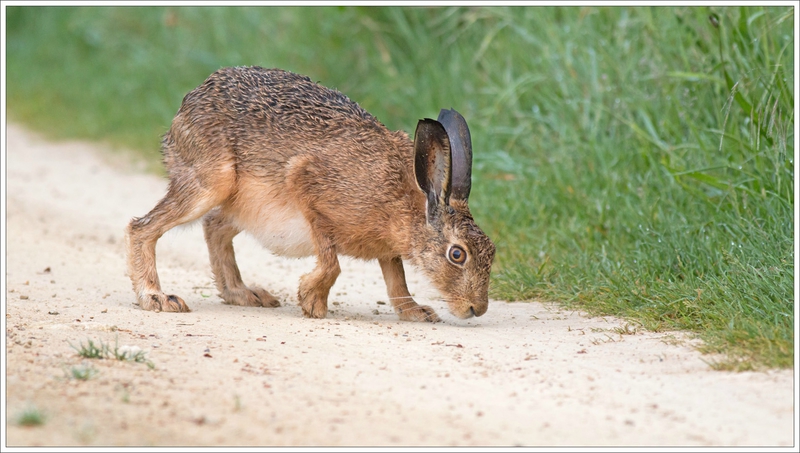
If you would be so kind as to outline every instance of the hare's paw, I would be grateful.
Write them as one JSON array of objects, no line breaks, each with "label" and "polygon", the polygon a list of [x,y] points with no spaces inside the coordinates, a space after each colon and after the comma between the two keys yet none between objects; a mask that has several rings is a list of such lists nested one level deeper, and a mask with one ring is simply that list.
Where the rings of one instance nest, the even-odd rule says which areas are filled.
[{"label": "hare's paw", "polygon": [[311,318],[317,318],[319,319],[326,318],[327,314],[327,306],[325,302],[315,301],[309,302],[308,300],[300,303],[304,316]]},{"label": "hare's paw", "polygon": [[220,296],[226,304],[245,306],[275,307],[279,307],[281,302],[267,291],[258,287],[251,288],[245,287],[232,289],[225,289]]},{"label": "hare's paw", "polygon": [[281,306],[280,301],[269,292],[259,287],[254,288],[250,288],[250,292],[251,291],[258,296],[260,302],[262,307],[274,308]]},{"label": "hare's paw", "polygon": [[167,295],[163,293],[147,293],[139,296],[138,301],[141,308],[145,310],[159,312],[189,312],[191,311],[182,298],[174,295]]},{"label": "hare's paw", "polygon": [[311,274],[305,274],[301,279],[298,291],[298,297],[299,305],[302,309],[304,316],[311,318],[325,318],[328,312],[327,301],[330,287],[324,287],[319,284],[319,280],[313,280]]},{"label": "hare's paw", "polygon": [[326,318],[328,309],[327,306],[327,297],[322,297],[314,292],[313,291],[305,292],[301,290],[298,293],[299,304],[303,312],[304,316],[311,318]]},{"label": "hare's paw", "polygon": [[419,305],[415,303],[415,304],[407,307],[403,307],[398,313],[401,320],[406,321],[425,322],[425,321],[434,323],[442,321],[431,307]]}]

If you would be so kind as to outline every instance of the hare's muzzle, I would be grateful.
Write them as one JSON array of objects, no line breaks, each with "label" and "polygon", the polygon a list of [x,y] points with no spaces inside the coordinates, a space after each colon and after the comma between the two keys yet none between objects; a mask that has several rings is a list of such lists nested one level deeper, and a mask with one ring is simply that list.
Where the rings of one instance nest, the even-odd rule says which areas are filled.
[{"label": "hare's muzzle", "polygon": [[458,317],[462,319],[466,319],[470,318],[474,316],[480,316],[487,312],[488,306],[488,300],[486,301],[469,303],[463,305],[459,307],[451,307],[451,313]]},{"label": "hare's muzzle", "polygon": [[469,309],[471,316],[476,316],[478,317],[483,315],[487,311],[488,307],[488,301],[480,303],[472,304]]},{"label": "hare's muzzle", "polygon": [[470,313],[474,316],[480,316],[485,313],[489,309],[489,305],[488,303],[484,303],[482,304],[472,305],[469,309]]}]

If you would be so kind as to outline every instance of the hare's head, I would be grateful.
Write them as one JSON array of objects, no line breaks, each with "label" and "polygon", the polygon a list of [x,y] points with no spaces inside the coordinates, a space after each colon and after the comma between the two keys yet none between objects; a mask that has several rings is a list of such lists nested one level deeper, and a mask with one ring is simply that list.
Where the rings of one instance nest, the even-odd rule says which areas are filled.
[{"label": "hare's head", "polygon": [[415,158],[414,167],[417,183],[426,196],[426,228],[419,238],[421,246],[417,256],[417,264],[442,294],[452,314],[461,318],[484,315],[488,307],[488,290],[491,267],[495,252],[495,246],[485,233],[475,224],[468,207],[468,198],[471,186],[472,151],[470,134],[465,119],[453,109],[441,111],[437,121],[426,119],[419,121],[415,134]]}]

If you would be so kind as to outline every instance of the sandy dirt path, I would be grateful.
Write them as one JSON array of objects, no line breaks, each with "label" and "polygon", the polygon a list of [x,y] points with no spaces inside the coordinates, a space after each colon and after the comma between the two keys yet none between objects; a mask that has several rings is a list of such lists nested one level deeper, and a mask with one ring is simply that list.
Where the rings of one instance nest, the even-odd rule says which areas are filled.
[{"label": "sandy dirt path", "polygon": [[[97,146],[78,142],[50,143],[14,125],[7,126],[7,189],[5,321],[5,446],[92,445],[117,446],[357,446],[614,446],[791,446],[793,442],[794,388],[791,371],[733,373],[712,371],[706,360],[677,334],[623,333],[626,323],[612,318],[592,318],[538,302],[512,303],[493,301],[486,315],[466,321],[451,316],[428,284],[409,268],[409,287],[419,300],[432,304],[444,321],[437,324],[400,322],[391,311],[377,262],[342,260],[342,273],[332,291],[329,317],[323,320],[304,319],[294,297],[299,277],[313,268],[313,259],[291,260],[273,256],[244,234],[234,242],[245,283],[259,283],[280,297],[284,306],[274,309],[223,306],[214,289],[200,225],[169,232],[158,244],[158,264],[163,287],[185,298],[193,312],[182,314],[144,312],[136,306],[125,267],[122,230],[132,216],[145,214],[165,192],[166,180],[110,163]],[[141,363],[80,359],[71,346],[90,340],[147,350],[155,369]],[[15,417],[33,407],[45,415],[45,424],[35,427],[17,426]],[[100,372],[90,380],[67,379],[67,372],[84,364]]]}]

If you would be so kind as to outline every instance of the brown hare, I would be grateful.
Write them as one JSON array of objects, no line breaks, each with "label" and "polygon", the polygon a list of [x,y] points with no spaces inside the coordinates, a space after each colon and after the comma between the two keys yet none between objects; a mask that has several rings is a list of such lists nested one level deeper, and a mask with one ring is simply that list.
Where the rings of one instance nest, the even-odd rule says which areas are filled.
[{"label": "brown hare", "polygon": [[221,68],[186,96],[161,144],[169,179],[168,192],[146,216],[132,219],[127,228],[128,269],[139,306],[144,310],[182,312],[190,311],[182,298],[162,292],[156,269],[155,257],[156,241],[171,228],[202,218],[215,283],[225,304],[277,307],[280,302],[265,289],[245,286],[235,260],[232,239],[243,230],[249,232],[275,254],[294,257],[316,255],[316,267],[300,279],[298,300],[305,317],[325,318],[329,291],[340,272],[337,255],[341,254],[367,260],[378,259],[392,304],[402,321],[440,321],[433,308],[417,305],[407,290],[402,259],[420,268],[442,294],[452,314],[461,318],[483,315],[487,310],[489,277],[495,251],[494,243],[475,225],[467,204],[471,183],[471,139],[465,119],[454,110],[441,110],[438,121],[423,119],[418,122],[413,143],[405,132],[390,132],[383,124],[341,93],[312,82],[309,78],[282,70],[253,67]]}]

